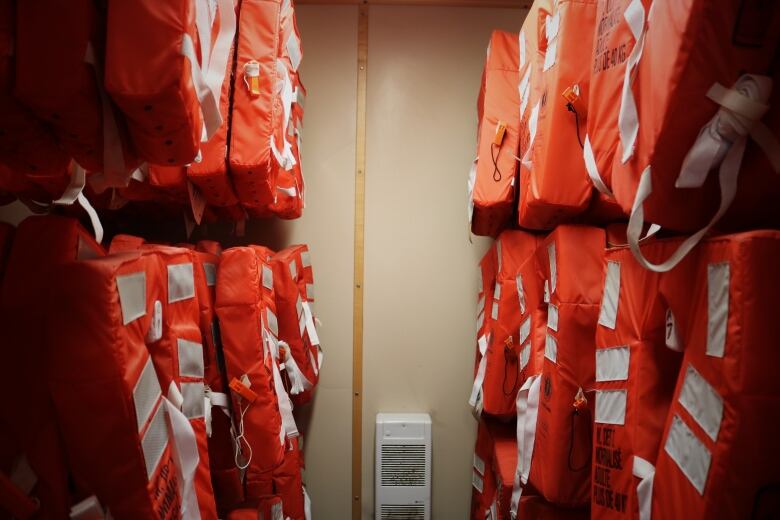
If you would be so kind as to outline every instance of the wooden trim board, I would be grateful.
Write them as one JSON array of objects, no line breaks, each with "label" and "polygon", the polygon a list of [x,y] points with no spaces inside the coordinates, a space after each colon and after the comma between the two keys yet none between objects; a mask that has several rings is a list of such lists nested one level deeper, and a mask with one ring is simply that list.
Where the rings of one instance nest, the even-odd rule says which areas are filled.
[{"label": "wooden trim board", "polygon": [[363,376],[363,295],[364,273],[364,249],[366,134],[366,101],[369,5],[362,3],[358,9],[357,76],[355,201],[354,226],[354,275],[353,298],[353,360],[352,389],[353,393],[352,414],[352,520],[360,520],[362,515],[362,430]]}]

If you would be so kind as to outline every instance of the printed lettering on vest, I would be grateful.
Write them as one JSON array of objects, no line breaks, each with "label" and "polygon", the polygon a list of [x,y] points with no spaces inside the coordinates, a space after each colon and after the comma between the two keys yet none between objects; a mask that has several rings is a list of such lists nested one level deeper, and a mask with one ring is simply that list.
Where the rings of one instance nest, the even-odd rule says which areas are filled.
[{"label": "printed lettering on vest", "polygon": [[613,470],[622,471],[624,463],[624,455],[620,446],[615,443],[615,427],[595,424],[595,455],[593,460],[594,468],[592,487],[593,497],[593,502],[599,506],[622,513],[626,512],[627,501],[628,497],[625,493],[619,493],[613,488],[611,479]]}]

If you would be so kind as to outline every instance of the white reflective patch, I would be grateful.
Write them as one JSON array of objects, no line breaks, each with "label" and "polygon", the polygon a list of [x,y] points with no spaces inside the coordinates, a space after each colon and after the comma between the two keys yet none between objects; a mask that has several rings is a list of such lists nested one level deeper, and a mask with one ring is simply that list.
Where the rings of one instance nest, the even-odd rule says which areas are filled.
[{"label": "white reflective patch", "polygon": [[498,320],[499,312],[499,303],[494,301],[492,306],[491,317],[494,321]]},{"label": "white reflective patch", "polygon": [[556,305],[549,303],[548,306],[548,320],[547,327],[557,332],[558,330],[558,309]]},{"label": "white reflective patch", "polygon": [[478,301],[477,308],[477,316],[478,316],[483,313],[485,306],[485,296],[481,295]]},{"label": "white reflective patch", "polygon": [[555,339],[551,334],[547,334],[545,344],[545,357],[553,362],[557,363],[557,343]]},{"label": "white reflective patch", "polygon": [[155,343],[162,338],[163,328],[163,315],[162,317],[163,309],[162,302],[159,300],[155,300],[153,307],[153,313],[149,328],[145,337],[145,340],[147,344]]},{"label": "white reflective patch", "polygon": [[153,418],[148,428],[144,434],[141,442],[147,474],[147,478],[150,479],[158,465],[168,443],[168,431],[163,406],[158,406]]},{"label": "white reflective patch", "polygon": [[686,369],[685,377],[678,400],[685,409],[712,440],[716,442],[723,414],[723,400],[717,392],[690,363]]},{"label": "white reflective patch", "polygon": [[293,30],[288,38],[286,42],[286,48],[293,70],[297,71],[300,65],[301,60],[302,56],[300,46],[300,42],[297,36]]},{"label": "white reflective patch", "polygon": [[531,316],[528,316],[523,322],[520,327],[519,332],[519,341],[522,345],[530,335],[531,327]]},{"label": "white reflective patch", "polygon": [[273,273],[269,266],[264,264],[262,267],[262,284],[265,288],[269,289],[273,289]]},{"label": "white reflective patch", "polygon": [[290,273],[293,280],[297,279],[297,264],[295,260],[294,260],[290,262],[289,267]]},{"label": "white reflective patch", "polygon": [[299,317],[303,314],[303,310],[302,300],[299,294],[297,301],[296,302],[296,306],[297,316]]},{"label": "white reflective patch", "polygon": [[143,427],[161,396],[161,390],[151,357],[149,357],[141,373],[133,391],[133,398],[136,415],[138,431],[141,431]]},{"label": "white reflective patch", "polygon": [[730,267],[728,263],[708,264],[708,304],[707,339],[706,352],[708,356],[723,357],[724,355],[727,330],[729,299]]},{"label": "white reflective patch", "polygon": [[496,300],[500,300],[501,296],[501,286],[500,282],[497,281],[494,286],[493,299]]},{"label": "white reflective patch", "polygon": [[472,475],[472,484],[475,489],[480,493],[484,492],[483,491],[483,480],[481,476],[473,470]]},{"label": "white reflective patch", "polygon": [[668,349],[678,352],[682,352],[683,348],[679,336],[675,318],[671,308],[666,311],[666,326],[665,341]]},{"label": "white reflective patch", "polygon": [[595,397],[596,401],[595,406],[595,422],[605,424],[624,425],[625,421],[627,390],[597,390]]},{"label": "white reflective patch", "polygon": [[526,367],[530,359],[530,353],[531,347],[530,342],[524,346],[520,352],[520,366],[521,370]]},{"label": "white reflective patch", "polygon": [[480,475],[484,475],[485,469],[485,463],[481,457],[480,457],[475,453],[473,457],[473,466],[477,471]]},{"label": "white reflective patch", "polygon": [[520,113],[521,117],[525,114],[527,107],[529,99],[530,91],[530,86],[531,68],[530,66],[526,68],[526,71],[520,83],[519,87],[519,91],[521,99]]},{"label": "white reflective patch", "polygon": [[557,268],[556,255],[555,242],[551,242],[548,246],[549,267],[550,271],[550,286],[549,288],[550,294],[555,293],[557,284]]},{"label": "white reflective patch", "polygon": [[523,284],[522,277],[519,273],[516,277],[516,285],[518,296],[520,313],[523,314],[526,312],[526,302]]},{"label": "white reflective patch", "polygon": [[195,288],[193,274],[193,263],[181,263],[167,266],[168,280],[168,302],[171,303],[189,299],[195,297]]},{"label": "white reflective patch", "polygon": [[211,263],[203,263],[203,267],[205,275],[207,286],[215,286],[217,281],[217,268],[215,264]]},{"label": "white reflective patch", "polygon": [[312,266],[311,265],[311,260],[309,251],[305,251],[301,253],[301,259],[302,265],[304,268]]},{"label": "white reflective patch", "polygon": [[484,317],[485,317],[484,313],[481,313],[477,318],[477,331],[481,330],[484,324]]},{"label": "white reflective patch", "polygon": [[670,456],[697,491],[703,496],[711,460],[711,453],[707,448],[695,435],[676,413],[672,420],[664,448],[665,452]]},{"label": "white reflective patch", "polygon": [[630,350],[628,346],[596,349],[596,365],[595,382],[618,381],[625,381],[628,379],[630,358]]},{"label": "white reflective patch", "polygon": [[123,320],[123,324],[125,325],[146,314],[146,272],[138,272],[132,274],[117,276],[116,280]]},{"label": "white reflective patch", "polygon": [[278,337],[279,333],[278,328],[278,321],[276,315],[269,309],[266,310],[267,315],[268,325],[270,332],[272,332],[275,337]]},{"label": "white reflective patch", "polygon": [[195,342],[179,338],[177,344],[179,363],[179,371],[181,376],[188,377],[200,378],[204,377],[204,357],[202,344]]},{"label": "white reflective patch", "polygon": [[496,246],[497,268],[497,272],[501,273],[502,269],[502,246],[500,236],[496,241]]},{"label": "white reflective patch", "polygon": [[306,294],[307,300],[309,300],[313,301],[315,298],[315,294],[314,285],[312,284],[306,284]]},{"label": "white reflective patch", "polygon": [[549,284],[548,280],[545,280],[544,285],[544,291],[543,300],[546,304],[550,302],[550,295]]},{"label": "white reflective patch", "polygon": [[205,388],[204,383],[200,382],[194,383],[181,383],[181,391],[183,399],[182,407],[182,411],[186,417],[190,419],[204,417],[205,413]]},{"label": "white reflective patch", "polygon": [[598,324],[613,330],[615,329],[619,299],[620,283],[620,263],[615,261],[609,261],[607,264],[607,270]]}]

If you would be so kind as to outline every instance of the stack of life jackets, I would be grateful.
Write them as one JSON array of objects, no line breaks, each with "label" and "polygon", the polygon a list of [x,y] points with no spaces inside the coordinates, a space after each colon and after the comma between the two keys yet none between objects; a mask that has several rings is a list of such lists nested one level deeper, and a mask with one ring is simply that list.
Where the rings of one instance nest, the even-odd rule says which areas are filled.
[{"label": "stack of life jackets", "polygon": [[[629,241],[643,266],[662,272],[681,260],[714,225],[735,230],[780,223],[775,203],[780,187],[775,172],[780,171],[777,138],[780,111],[777,107],[777,51],[780,32],[780,8],[773,3],[747,5],[740,1],[600,0],[599,23],[594,47],[591,97],[585,158],[591,176],[601,191],[615,199],[626,212],[630,212]],[[667,258],[652,263],[641,257],[638,245],[644,221],[693,235]]]},{"label": "stack of life jackets", "polygon": [[[236,350],[223,352],[219,333],[236,339],[243,331],[232,331],[230,319],[220,327],[215,320],[214,303],[221,247],[212,241],[178,247],[145,244],[143,239],[122,234],[114,238],[108,255],[75,220],[58,217],[32,217],[21,223],[2,292],[3,324],[11,341],[30,347],[6,352],[14,358],[13,370],[4,373],[5,390],[24,384],[34,385],[0,417],[3,426],[3,449],[0,453],[0,512],[17,517],[87,517],[110,514],[114,518],[218,518],[230,517],[233,510],[262,508],[268,494],[278,495],[286,518],[310,519],[310,505],[302,481],[303,455],[298,437],[276,438],[282,457],[270,467],[271,488],[258,489],[242,478],[246,443],[237,454],[233,443],[258,433],[234,416],[236,391],[228,385],[224,367]],[[291,412],[289,380],[278,375],[290,373],[277,349],[269,344],[269,356],[260,350],[245,351],[244,363],[270,367],[273,398]],[[296,260],[303,297],[310,307],[313,297],[311,262],[305,246],[295,246],[281,255]],[[268,265],[272,251],[254,246],[251,250]],[[255,415],[256,425],[272,421],[280,412],[272,408],[265,417]],[[317,339],[305,355],[321,362]],[[274,311],[273,289],[264,289],[271,317]],[[259,463],[266,447],[261,443],[252,445]],[[295,422],[289,414],[283,422],[286,428],[294,433]],[[53,312],[53,305],[62,305],[69,312]],[[272,317],[267,332],[278,329]]]},{"label": "stack of life jackets", "polygon": [[[608,249],[605,256],[603,297],[596,331],[595,372],[595,415],[591,483],[591,515],[596,519],[648,518],[654,471],[665,419],[669,409],[682,357],[682,342],[690,317],[691,303],[689,285],[697,266],[693,254],[668,273],[660,274],[647,270],[637,262],[629,248],[624,245]],[[678,247],[682,239],[654,240],[650,239],[641,248],[647,258],[662,258]]]},{"label": "stack of life jackets", "polygon": [[[181,211],[196,223],[221,218],[240,221],[249,216],[300,217],[303,207],[303,180],[300,167],[300,144],[305,93],[299,74],[302,50],[292,1],[209,2],[177,0],[163,5],[149,0],[112,1],[98,5],[89,0],[72,3],[55,0],[24,2],[1,1],[2,23],[0,27],[0,92],[0,189],[6,202],[18,197],[37,211],[47,211],[50,203],[67,205],[77,201],[97,220],[94,209],[119,209],[129,202],[148,202]],[[145,26],[152,37],[137,40],[136,27]],[[58,77],[57,90],[49,89],[51,76]]]},{"label": "stack of life jackets", "polygon": [[478,325],[477,354],[475,362],[475,376],[469,404],[473,407],[476,414],[484,413],[499,417],[509,418],[514,416],[516,395],[521,385],[521,351],[527,344],[531,335],[531,321],[523,318],[524,299],[522,278],[519,274],[519,266],[534,254],[540,238],[522,231],[503,231],[481,261],[481,269],[483,284],[478,303]]},{"label": "stack of life jackets", "polygon": [[693,518],[721,517],[728,518],[770,518],[778,515],[778,486],[780,471],[775,463],[777,456],[776,440],[780,434],[777,416],[780,411],[780,395],[777,389],[778,350],[772,347],[772,339],[780,332],[778,322],[770,311],[780,279],[775,268],[780,251],[780,234],[776,231],[754,231],[708,239],[699,250],[692,289],[689,293],[692,312],[679,340],[685,352],[660,443],[652,489],[652,518],[664,518],[680,514]]},{"label": "stack of life jackets", "polygon": [[496,31],[492,37],[478,100],[478,157],[472,168],[469,180],[469,215],[472,231],[477,234],[495,236],[504,228],[514,224],[527,229],[552,230],[557,224],[568,222],[599,223],[621,218],[624,214],[616,204],[594,190],[582,153],[588,116],[589,87],[591,71],[590,46],[596,26],[596,0],[577,2],[569,0],[537,0],[530,8],[518,37]]}]

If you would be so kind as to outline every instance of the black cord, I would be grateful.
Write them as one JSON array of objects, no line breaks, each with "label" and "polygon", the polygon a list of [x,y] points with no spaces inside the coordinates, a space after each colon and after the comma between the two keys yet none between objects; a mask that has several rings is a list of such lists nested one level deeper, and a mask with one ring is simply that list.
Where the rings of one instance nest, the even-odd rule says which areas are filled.
[{"label": "black cord", "polygon": [[[502,176],[497,163],[498,156],[500,155],[500,147],[494,143],[491,143],[491,155],[493,162],[494,166],[493,179],[495,182],[499,182],[501,180]],[[498,154],[494,154],[494,148],[498,148]]]},{"label": "black cord", "polygon": [[576,110],[573,104],[570,101],[566,106],[567,109],[574,114],[575,118],[576,130],[576,134],[578,142],[581,148],[585,149],[584,148],[583,142],[580,136],[580,128],[578,112]]},{"label": "black cord", "polygon": [[[575,417],[579,416],[580,414],[579,410],[575,409],[572,413],[571,417],[570,442],[567,464],[568,464],[568,469],[573,472],[578,472],[590,467],[591,458],[592,454],[590,450],[588,452],[588,457],[585,463],[580,468],[573,468],[572,459],[575,436]],[[590,439],[587,444],[589,447],[592,443],[592,433],[589,427],[588,430]]]},{"label": "black cord", "polygon": [[[518,361],[513,351],[509,346],[505,344],[504,347],[505,364],[504,371],[504,376],[502,384],[502,391],[505,396],[511,396],[516,390],[520,377],[520,370]],[[509,392],[506,391],[506,385],[508,378],[508,365],[513,362],[514,362],[516,366],[515,380]]]}]

